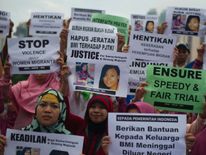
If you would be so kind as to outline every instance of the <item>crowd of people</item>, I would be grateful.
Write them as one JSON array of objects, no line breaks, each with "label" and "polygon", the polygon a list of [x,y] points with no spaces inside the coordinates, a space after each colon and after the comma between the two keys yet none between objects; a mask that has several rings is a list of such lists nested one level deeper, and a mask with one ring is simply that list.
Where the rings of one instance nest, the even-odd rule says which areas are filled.
[{"label": "crowd of people", "polygon": [[[64,22],[64,28],[59,36],[61,37],[59,57],[56,62],[60,67],[60,71],[58,72],[46,74],[30,74],[27,80],[20,81],[16,84],[12,84],[11,76],[11,64],[9,64],[8,48],[6,43],[1,54],[0,67],[0,129],[1,133],[0,138],[0,154],[4,155],[4,150],[6,143],[6,139],[5,135],[8,128],[30,131],[50,133],[67,134],[79,135],[84,137],[83,154],[88,155],[108,155],[108,151],[111,141],[108,132],[108,112],[115,112],[138,113],[171,113],[169,112],[161,111],[150,104],[142,101],[143,96],[146,92],[145,87],[149,84],[143,81],[137,88],[135,94],[130,103],[126,103],[126,98],[118,97],[112,97],[105,95],[95,94],[80,92],[69,92],[69,85],[68,76],[70,76],[70,69],[66,64],[67,58],[66,54],[68,29],[67,31],[69,22]],[[204,146],[205,142],[206,130],[205,126],[206,120],[206,104],[203,111],[204,112],[197,115],[192,115],[193,118],[188,122],[187,131],[185,134],[185,139],[188,155],[204,155],[206,151]],[[197,69],[201,69],[203,64],[203,56],[205,48],[205,44],[201,44],[197,51],[197,58],[193,61],[189,63],[187,62],[191,52],[187,44],[180,43],[175,46],[174,55],[173,67],[183,67]],[[102,71],[99,87],[114,90],[118,90],[118,85],[120,73],[118,66],[105,65]],[[74,104],[78,104],[80,96],[81,94],[84,99],[80,102],[87,102],[87,105],[84,118],[74,115],[71,111],[70,107]],[[93,78],[88,71],[88,64],[82,64],[78,73],[79,79],[85,81],[85,79],[89,78],[93,81]],[[118,52],[127,52],[130,44],[126,44],[123,37],[118,33]],[[154,30],[154,22],[148,21],[145,31],[152,33]],[[162,34],[167,27],[167,23],[163,23],[157,29],[158,33]],[[189,22],[188,20],[188,27],[190,23],[199,21],[194,16]],[[181,23],[178,15],[176,18],[176,25],[182,24]],[[13,23],[11,22],[10,28],[10,33],[7,38],[11,37]],[[191,31],[197,31],[198,28],[194,28],[190,27]],[[71,100],[72,96],[76,99]]]}]

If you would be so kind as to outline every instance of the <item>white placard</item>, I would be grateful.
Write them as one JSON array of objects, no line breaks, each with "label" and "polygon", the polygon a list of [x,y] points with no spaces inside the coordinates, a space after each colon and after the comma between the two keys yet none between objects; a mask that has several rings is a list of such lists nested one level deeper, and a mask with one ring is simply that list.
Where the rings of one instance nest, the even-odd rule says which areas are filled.
[{"label": "white placard", "polygon": [[201,36],[205,35],[206,30],[205,26],[206,16],[206,11],[205,9],[191,8],[172,7],[171,7],[168,7],[166,11],[166,20],[168,24],[168,26],[166,30],[166,34],[173,34],[188,35],[197,36]]},{"label": "white placard", "polygon": [[7,129],[6,138],[7,136],[7,144],[5,148],[5,152],[4,155],[12,155],[23,154],[25,150],[34,154],[34,151],[36,154],[43,155],[57,154],[72,155],[78,155],[82,154],[83,142],[83,138],[82,136],[78,136],[61,134],[57,134],[45,133],[37,132],[23,131],[19,130]]},{"label": "white placard", "polygon": [[132,25],[131,26],[133,31],[138,31],[152,33],[157,33],[158,20],[158,16],[156,15],[140,15],[132,14],[131,17],[131,21]]},{"label": "white placard", "polygon": [[10,61],[10,62],[12,66],[11,70],[12,74],[22,74],[43,73],[48,73],[56,71],[60,70],[59,69],[59,65],[57,65],[56,61],[59,56],[58,52],[59,48],[59,38],[57,37],[29,37],[27,38],[16,38],[8,39],[8,50]]},{"label": "white placard", "polygon": [[[101,94],[105,94],[113,96],[119,96],[126,97],[127,93],[127,89],[129,69],[129,64],[128,54],[126,53],[122,53],[106,51],[97,52],[94,50],[88,50],[74,49],[72,50],[68,50],[68,62],[71,69],[72,73],[74,76],[72,83],[74,87],[75,90],[86,91],[93,92]],[[85,68],[87,69],[82,69]]]},{"label": "white placard", "polygon": [[63,27],[63,22],[64,14],[60,13],[44,12],[34,12],[32,13],[31,14],[31,21],[29,30],[29,34],[33,36],[59,36],[60,33]]},{"label": "white placard", "polygon": [[185,135],[186,131],[186,115],[159,114],[148,114],[126,113],[109,113],[108,123],[109,130],[109,134],[111,141],[109,148],[109,155],[119,155],[117,154],[130,155],[134,154],[141,155],[155,155],[159,154],[164,155],[162,154],[173,155],[186,155]]},{"label": "white placard", "polygon": [[102,51],[112,51],[116,52],[117,50],[117,37],[116,32],[117,34],[117,28],[114,27],[109,25],[96,23],[87,22],[77,21],[72,21],[69,28],[68,41],[68,49],[72,50],[73,49],[89,50]]},{"label": "white placard", "polygon": [[130,45],[129,52],[131,53],[133,58],[149,60],[155,62],[172,62],[173,60],[173,53],[176,43],[176,37],[174,36],[170,36],[154,34],[147,33],[141,32],[136,32],[132,31],[130,38]]},{"label": "white placard", "polygon": [[172,62],[170,65],[168,62],[163,62],[159,61],[158,63],[158,61],[156,62],[147,60],[135,59],[131,58],[130,65],[129,79],[128,86],[128,94],[130,95],[134,95],[136,90],[137,86],[139,86],[141,82],[145,82],[146,80],[146,69],[147,65],[151,64],[153,65],[168,66],[172,66]]},{"label": "white placard", "polygon": [[96,10],[92,9],[80,8],[72,8],[71,11],[71,16],[72,20],[87,21],[91,21],[91,17],[93,13],[105,13],[105,10]]},{"label": "white placard", "polygon": [[9,22],[10,17],[10,13],[5,11],[0,10],[0,35],[5,36],[7,36],[9,34],[10,24],[10,20]]}]

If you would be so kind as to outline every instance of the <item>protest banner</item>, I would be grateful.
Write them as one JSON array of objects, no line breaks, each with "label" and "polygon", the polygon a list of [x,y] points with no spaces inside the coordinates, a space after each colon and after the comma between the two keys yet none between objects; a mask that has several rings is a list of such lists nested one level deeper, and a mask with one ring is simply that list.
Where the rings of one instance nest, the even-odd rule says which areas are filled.
[{"label": "protest banner", "polygon": [[[128,81],[128,56],[124,53],[125,54],[116,53],[117,49],[117,38],[116,34],[117,32],[117,28],[113,26],[105,24],[96,23],[79,21],[72,21],[69,28],[68,41],[67,52],[69,65],[71,69],[74,76],[71,80],[71,82],[74,86],[74,90],[94,92],[96,93],[112,95],[117,96],[126,96],[128,89],[120,90],[128,85],[122,81]],[[113,70],[116,77],[115,82],[110,82],[106,80],[103,83],[103,79],[107,72]],[[101,75],[96,71],[101,71]]]},{"label": "protest banner", "polygon": [[173,65],[166,62],[160,62],[162,61],[157,62],[146,60],[139,59],[135,59],[131,57],[130,59],[130,63],[129,68],[130,68],[129,75],[128,90],[128,94],[131,95],[135,95],[135,93],[137,86],[139,86],[141,82],[145,82],[146,80],[146,69],[147,65],[153,64],[152,65],[168,66]]},{"label": "protest banner", "polygon": [[166,21],[168,25],[167,29],[166,30],[166,34],[174,34],[185,35],[202,36],[206,33],[205,26],[204,26],[206,19],[206,10],[202,9],[194,8],[173,7],[168,7],[166,10]]},{"label": "protest banner", "polygon": [[105,13],[105,10],[97,10],[93,9],[79,8],[71,8],[71,19],[74,20],[87,21],[91,21],[92,14],[95,13]]},{"label": "protest banner", "polygon": [[111,142],[109,148],[109,155],[116,155],[120,154],[125,155],[186,155],[185,137],[186,129],[186,115],[159,114],[149,114],[127,113],[109,113],[108,121],[109,135]]},{"label": "protest banner", "polygon": [[56,153],[56,154],[73,155],[78,155],[82,154],[83,142],[83,137],[81,136],[67,135],[61,134],[34,132],[28,131],[24,131],[11,129],[7,129],[6,138],[7,136],[7,144],[5,148],[5,151],[4,155],[14,155],[23,154],[25,150],[27,150],[32,153],[34,154],[34,152],[39,155],[52,155]]},{"label": "protest banner", "polygon": [[132,31],[138,31],[152,33],[157,33],[158,20],[158,16],[156,15],[140,15],[132,14],[131,17],[131,25]]},{"label": "protest banner", "polygon": [[118,32],[122,34],[125,38],[125,42],[127,45],[128,40],[128,36],[129,20],[127,18],[123,17],[117,16],[106,14],[95,13],[93,14],[92,15],[92,22],[102,23],[112,25],[116,27],[117,27]]},{"label": "protest banner", "polygon": [[10,13],[5,11],[0,10],[0,36],[4,36],[5,37],[9,34],[10,24]]},{"label": "protest banner", "polygon": [[61,13],[43,12],[34,12],[32,13],[31,14],[31,20],[29,30],[29,35],[34,36],[59,36],[60,33],[63,27],[63,21],[64,15]]},{"label": "protest banner", "polygon": [[86,50],[79,49],[75,49],[71,50],[69,48],[67,53],[68,57],[68,65],[70,66],[73,76],[74,77],[70,76],[74,90],[82,91],[95,92],[93,93],[105,94],[113,96],[119,96],[126,97],[127,93],[128,75],[129,69],[129,65],[128,63],[129,61],[127,53],[123,53],[106,51]]},{"label": "protest banner", "polygon": [[166,62],[172,62],[173,60],[173,53],[176,43],[176,38],[175,36],[171,36],[156,34],[146,33],[142,32],[138,32],[132,31],[130,38],[130,46],[129,51],[132,55],[133,58],[144,59],[146,60]]},{"label": "protest banner", "polygon": [[205,102],[205,98],[204,97],[206,93],[205,87],[206,83],[205,79],[206,75],[206,73],[202,70],[197,70],[182,68],[171,67],[155,66],[147,66],[147,81],[150,85],[144,88],[148,91],[147,92],[144,97],[144,101],[148,102],[148,103],[152,104],[159,109],[182,112],[193,112],[198,113],[202,112],[203,108],[203,103]]},{"label": "protest banner", "polygon": [[88,22],[76,21],[72,21],[70,24],[68,38],[68,47],[70,50],[75,49],[89,50],[102,51],[104,50],[109,51],[117,51],[117,37],[116,32],[117,34],[117,28],[114,27],[109,25],[96,23]]},{"label": "protest banner", "polygon": [[146,75],[146,67],[148,64],[152,64],[168,66],[172,66],[173,62],[173,53],[176,43],[176,37],[172,36],[161,35],[148,33],[140,32],[139,32],[132,30],[131,32],[130,41],[130,45],[129,52],[131,55],[130,68],[128,90],[128,94],[133,95],[134,95],[136,87],[138,86],[140,82],[145,81]]},{"label": "protest banner", "polygon": [[8,39],[8,50],[11,66],[12,64],[11,70],[12,74],[21,74],[48,73],[52,72],[60,70],[59,69],[59,65],[57,65],[56,61],[59,56],[58,52],[59,48],[59,38],[57,37],[29,37],[27,38],[14,38]]}]

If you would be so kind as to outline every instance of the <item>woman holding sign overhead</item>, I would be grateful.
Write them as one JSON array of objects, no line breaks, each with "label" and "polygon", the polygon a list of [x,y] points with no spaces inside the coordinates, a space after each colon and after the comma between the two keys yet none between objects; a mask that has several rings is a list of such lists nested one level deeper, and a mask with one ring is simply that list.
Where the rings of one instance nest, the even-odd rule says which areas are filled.
[{"label": "woman holding sign overhead", "polygon": [[[68,92],[65,88],[66,85],[65,80],[66,79],[68,74],[65,70],[65,67],[64,62],[62,57],[60,55],[60,57],[57,61],[61,66],[61,70],[59,76],[58,73],[40,74],[31,74],[27,80],[19,82],[11,87],[10,89],[10,93],[7,99],[16,107],[17,111],[17,116],[12,118],[14,119],[10,121],[15,123],[14,128],[16,129],[20,129],[26,126],[31,123],[33,117],[35,112],[36,100],[40,93],[44,91],[49,88],[58,89],[64,92],[64,96],[68,96]],[[4,76],[10,77],[10,73],[9,71],[11,66],[8,62],[4,67],[4,70],[8,70],[4,73],[9,74]],[[5,133],[6,128],[3,132],[4,135]]]}]

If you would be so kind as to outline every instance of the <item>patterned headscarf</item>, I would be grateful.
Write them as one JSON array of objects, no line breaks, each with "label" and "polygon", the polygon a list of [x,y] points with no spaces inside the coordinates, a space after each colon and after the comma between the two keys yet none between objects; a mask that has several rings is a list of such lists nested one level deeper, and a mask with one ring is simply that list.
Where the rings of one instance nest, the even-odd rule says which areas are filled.
[{"label": "patterned headscarf", "polygon": [[[65,123],[66,115],[66,105],[64,101],[63,97],[60,92],[54,89],[49,89],[45,91],[38,97],[37,104],[37,105],[35,109],[35,117],[33,119],[31,124],[22,130],[35,131],[40,132],[55,133],[70,134],[70,131],[66,130],[64,123]],[[50,94],[56,96],[59,102],[60,106],[60,113],[59,118],[57,123],[51,126],[47,127],[42,126],[38,121],[36,118],[37,107],[38,107],[43,97],[44,96],[48,94]]]}]

